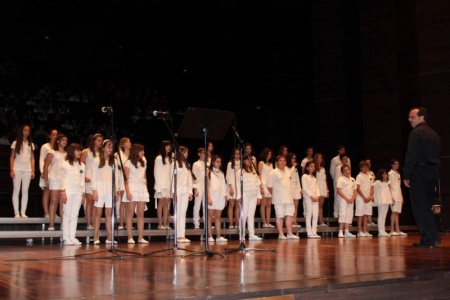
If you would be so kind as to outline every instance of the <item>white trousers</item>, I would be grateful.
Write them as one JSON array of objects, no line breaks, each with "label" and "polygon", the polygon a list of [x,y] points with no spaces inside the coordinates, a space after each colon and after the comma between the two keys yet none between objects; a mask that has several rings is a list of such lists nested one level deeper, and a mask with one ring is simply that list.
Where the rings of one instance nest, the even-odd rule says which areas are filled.
[{"label": "white trousers", "polygon": [[189,202],[189,195],[186,193],[176,193],[178,194],[177,198],[176,207],[177,211],[176,212],[176,219],[177,225],[176,223],[177,233],[177,238],[180,237],[185,237],[186,219],[186,214]]},{"label": "white trousers", "polygon": [[389,204],[378,204],[378,217],[377,221],[378,231],[380,233],[384,233],[385,231],[385,226],[386,218],[389,208]]},{"label": "white trousers", "polygon": [[19,197],[20,189],[22,194],[20,210],[21,214],[25,214],[27,208],[29,188],[31,179],[31,171],[25,171],[17,170],[19,171],[14,170],[15,177],[13,180],[13,188],[12,201],[15,215],[19,214]]},{"label": "white trousers", "polygon": [[202,209],[202,215],[204,216],[203,206],[204,196],[204,191],[199,189],[198,188],[199,194],[194,200],[193,215],[193,222],[196,227],[200,226],[200,209]]},{"label": "white trousers", "polygon": [[245,224],[246,222],[248,228],[249,236],[254,235],[255,235],[254,222],[255,213],[257,204],[257,194],[254,192],[245,192],[244,190],[243,195],[243,211],[240,212],[243,213],[243,224],[240,226],[244,226],[244,233],[245,231]]},{"label": "white trousers", "polygon": [[82,197],[81,193],[79,194],[67,194],[67,201],[64,205],[63,229],[63,237],[64,241],[71,240],[75,239],[76,235],[77,226],[79,213],[81,206]]},{"label": "white trousers", "polygon": [[304,195],[305,210],[305,214],[306,230],[308,236],[311,235],[317,234],[318,211],[319,203],[320,202],[313,202],[310,197]]}]

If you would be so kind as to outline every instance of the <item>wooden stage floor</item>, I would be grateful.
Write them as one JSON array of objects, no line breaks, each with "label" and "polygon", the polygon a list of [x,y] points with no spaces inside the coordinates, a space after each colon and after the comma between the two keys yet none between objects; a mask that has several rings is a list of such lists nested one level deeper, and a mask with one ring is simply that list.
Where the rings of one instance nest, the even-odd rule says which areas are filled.
[{"label": "wooden stage floor", "polygon": [[27,245],[22,242],[1,242],[0,247],[0,299],[227,299],[248,299],[253,298],[276,299],[348,299],[352,297],[358,299],[448,299],[450,295],[450,236],[442,234],[442,242],[436,249],[418,249],[411,246],[419,238],[411,233],[408,237],[366,238],[345,239],[334,237],[318,239],[281,240],[267,238],[260,242],[245,242],[245,251],[227,251],[240,248],[240,241],[234,240],[224,243],[210,243],[207,248],[202,241],[195,241],[190,244],[178,244],[176,251],[172,241],[153,241],[148,245],[135,245],[119,244],[115,253],[109,245],[62,246],[56,243],[50,243]]}]

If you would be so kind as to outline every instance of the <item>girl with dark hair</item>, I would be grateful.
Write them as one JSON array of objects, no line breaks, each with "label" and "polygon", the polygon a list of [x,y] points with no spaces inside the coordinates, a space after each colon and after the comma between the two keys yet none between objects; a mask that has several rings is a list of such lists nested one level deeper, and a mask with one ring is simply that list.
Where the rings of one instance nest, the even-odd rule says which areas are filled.
[{"label": "girl with dark hair", "polygon": [[85,202],[85,195],[84,191],[85,185],[85,165],[80,160],[82,149],[81,145],[72,142],[67,149],[67,156],[61,167],[61,181],[60,200],[64,207],[63,209],[64,213],[62,220],[63,235],[64,245],[79,245],[83,244],[76,238],[76,233],[79,213],[81,205]]},{"label": "girl with dark hair", "polygon": [[[13,188],[12,201],[14,210],[15,218],[27,218],[26,212],[28,201],[28,195],[30,182],[35,176],[35,162],[34,153],[35,147],[32,140],[31,129],[30,125],[22,125],[18,130],[15,141],[11,144],[10,167],[10,176],[13,181]],[[19,212],[19,194],[21,190],[22,196],[20,210],[20,215]]]},{"label": "girl with dark hair", "polygon": [[[298,208],[300,200],[302,197],[302,191],[299,173],[298,170],[298,166],[296,154],[289,151],[286,157],[286,167],[290,174],[292,196],[294,204],[294,209],[295,209],[293,217],[293,227],[297,228],[302,226],[298,223],[297,225]],[[305,210],[303,204],[303,212]]]},{"label": "girl with dark hair", "polygon": [[[105,224],[107,235],[106,244],[116,243],[112,234],[112,228],[111,224],[113,197],[116,202],[118,199],[118,181],[117,168],[114,168],[115,160],[113,154],[113,144],[111,140],[105,139],[102,144],[101,150],[98,157],[94,158],[91,181],[94,205],[94,244],[100,244],[99,237],[100,224],[104,206],[105,210]],[[113,192],[113,171],[115,171],[114,178],[115,179],[114,186],[114,195]]]},{"label": "girl with dark hair", "polygon": [[131,141],[129,137],[124,137],[119,140],[118,152],[115,153],[115,158],[117,166],[117,170],[119,197],[116,208],[116,216],[119,220],[118,221],[119,226],[118,227],[119,230],[123,230],[126,217],[126,202],[123,202],[125,190],[125,181],[123,169],[124,164],[128,159],[131,147]]},{"label": "girl with dark hair", "polygon": [[125,175],[127,179],[125,182],[126,198],[127,206],[127,215],[126,219],[128,239],[128,244],[135,244],[132,233],[132,220],[135,213],[136,213],[137,217],[138,243],[144,244],[148,244],[148,241],[143,238],[144,222],[144,213],[146,209],[146,205],[149,201],[150,196],[147,187],[147,179],[146,174],[147,162],[144,155],[144,146],[140,144],[133,144],[130,151],[129,159],[125,162],[124,167]]},{"label": "girl with dark hair", "polygon": [[320,192],[319,205],[318,226],[320,227],[329,226],[324,222],[323,209],[324,203],[326,198],[329,198],[329,191],[327,182],[327,178],[324,160],[323,156],[320,152],[314,155],[313,161],[315,165],[316,178],[318,182]]},{"label": "girl with dark hair", "polygon": [[388,237],[391,235],[385,231],[385,227],[386,217],[389,209],[389,205],[393,203],[393,198],[389,186],[389,177],[387,171],[384,169],[379,169],[376,174],[375,179],[374,186],[373,184],[374,190],[374,197],[375,203],[378,208],[378,217],[377,221],[378,225],[378,237]]},{"label": "girl with dark hair", "polygon": [[[228,187],[228,193],[227,198],[228,206],[228,210],[229,228],[231,229],[238,228],[240,212],[240,206],[237,200],[237,195],[238,191],[236,189],[237,185],[237,181],[239,181],[240,167],[240,148],[234,148],[231,154],[230,160],[227,165],[226,174],[226,180]],[[236,223],[236,226],[233,224]]]},{"label": "girl with dark hair", "polygon": [[56,139],[58,135],[58,129],[51,129],[48,135],[48,142],[42,145],[40,149],[39,163],[40,177],[39,186],[43,189],[42,198],[42,204],[44,213],[44,217],[49,218],[49,213],[50,193],[48,187],[45,183],[44,176],[44,165],[46,157],[48,153],[54,146]]},{"label": "girl with dark hair", "polygon": [[305,208],[305,215],[306,229],[308,238],[322,238],[317,233],[318,209],[319,204],[320,192],[318,184],[316,177],[315,166],[314,162],[308,161],[305,165],[305,172],[302,176],[302,182],[304,198]]},{"label": "girl with dark hair", "polygon": [[211,164],[208,170],[207,179],[208,189],[208,225],[208,241],[213,242],[215,241],[212,235],[212,222],[215,221],[216,238],[216,242],[225,242],[228,240],[221,235],[221,214],[226,204],[227,192],[225,177],[225,175],[221,169],[222,163],[222,158],[216,154],[212,156]]},{"label": "girl with dark hair", "polygon": [[271,228],[276,227],[270,223],[270,219],[272,210],[272,196],[267,187],[267,179],[271,171],[274,169],[273,164],[273,152],[270,148],[266,147],[261,151],[258,164],[258,169],[259,175],[261,182],[261,188],[262,198],[260,206],[260,213],[263,224],[263,227],[267,228]]},{"label": "girl with dark hair", "polygon": [[[50,196],[49,215],[49,225],[48,230],[51,231],[55,230],[54,223],[59,202],[60,198],[61,182],[61,167],[66,157],[67,153],[66,149],[68,141],[67,140],[67,136],[63,134],[58,134],[55,142],[53,148],[48,153],[45,160],[44,167],[44,176],[45,186],[49,191]],[[63,215],[63,205],[59,205],[59,213],[62,218]]]},{"label": "girl with dark hair", "polygon": [[159,152],[154,161],[154,185],[158,222],[158,229],[172,229],[168,225],[169,208],[169,204],[171,199],[172,193],[171,191],[172,177],[171,177],[173,165],[173,150],[172,143],[168,140],[163,140],[160,145]]}]

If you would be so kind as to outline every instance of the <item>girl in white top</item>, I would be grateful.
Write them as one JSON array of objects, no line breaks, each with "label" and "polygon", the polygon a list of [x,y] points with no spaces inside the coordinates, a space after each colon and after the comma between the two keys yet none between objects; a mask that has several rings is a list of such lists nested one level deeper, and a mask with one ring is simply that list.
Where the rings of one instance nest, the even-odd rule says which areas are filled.
[{"label": "girl in white top", "polygon": [[[22,125],[17,132],[16,140],[11,144],[10,165],[10,176],[13,181],[13,188],[12,201],[14,210],[15,218],[27,218],[26,212],[28,201],[28,195],[30,182],[35,176],[35,162],[33,150],[36,150],[32,141],[31,130],[29,125]],[[20,215],[19,212],[19,196],[20,190],[22,196],[20,208]]]},{"label": "girl in white top", "polygon": [[[188,156],[188,148],[181,145],[179,149],[184,158],[179,155],[177,156],[176,165],[176,196],[175,193],[175,180],[172,181],[172,192],[173,190],[172,198],[176,200],[176,222],[175,226],[177,235],[176,238],[179,243],[188,243],[191,241],[185,237],[186,221],[186,214],[189,203],[193,198],[193,180],[191,171],[186,163]],[[172,178],[174,175],[174,171],[172,168]]]},{"label": "girl in white top", "polygon": [[62,219],[63,223],[63,235],[64,245],[80,245],[81,243],[76,237],[76,233],[79,213],[81,205],[85,202],[85,165],[80,160],[82,149],[80,145],[72,142],[67,149],[67,154],[66,159],[61,166],[61,192],[60,199],[64,206],[63,211],[64,211],[64,215]]},{"label": "girl in white top", "polygon": [[[197,151],[198,156],[198,160],[194,162],[192,168],[192,172],[195,176],[195,179],[193,183],[195,197],[193,211],[193,221],[195,230],[200,228],[200,208],[204,207],[203,200],[204,202],[205,186],[205,147],[199,147]],[[206,170],[209,166],[208,162],[206,164]]]},{"label": "girl in white top", "polygon": [[[342,165],[341,168],[342,176],[339,177],[336,184],[339,204],[339,230],[338,237],[343,237],[352,238],[356,236],[349,232],[349,224],[351,224],[353,220],[354,208],[354,204],[357,192],[357,187],[355,179],[351,175],[350,165]],[[344,235],[343,230],[346,230]]]},{"label": "girl in white top", "polygon": [[169,205],[173,191],[171,191],[172,181],[173,158],[172,143],[167,140],[163,140],[160,145],[159,152],[155,159],[154,164],[154,186],[157,209],[158,225],[158,229],[171,229],[168,225]]},{"label": "girl in white top", "polygon": [[[239,201],[236,201],[237,197],[237,191],[236,189],[237,183],[240,179],[238,174],[240,173],[240,148],[234,148],[232,152],[230,160],[227,165],[226,174],[226,180],[228,187],[228,194],[227,198],[228,202],[228,210],[229,228],[231,229],[238,228],[240,212],[240,208]],[[236,223],[236,226],[233,224]]]},{"label": "girl in white top", "polygon": [[305,167],[307,162],[312,161],[313,161],[314,157],[314,148],[312,147],[308,147],[306,150],[306,157],[302,159],[301,164],[300,163],[301,167],[302,174],[306,173],[305,172]]},{"label": "girl in white top", "polygon": [[355,200],[356,204],[356,208],[355,215],[358,221],[358,237],[370,237],[373,236],[369,233],[367,228],[368,224],[368,216],[372,216],[372,205],[374,189],[373,188],[373,179],[369,173],[369,167],[368,163],[364,160],[359,163],[360,171],[356,178],[357,190],[357,195]]},{"label": "girl in white top", "polygon": [[88,147],[83,150],[80,161],[85,164],[86,171],[85,178],[85,189],[86,197],[85,212],[85,216],[87,224],[87,229],[91,230],[94,229],[93,223],[94,217],[94,204],[91,183],[92,170],[93,166],[94,158],[99,156],[100,151],[104,138],[102,134],[96,132],[89,140]]},{"label": "girl in white top", "polygon": [[389,177],[387,172],[383,169],[378,169],[376,176],[376,180],[374,183],[374,197],[375,203],[378,208],[378,217],[377,221],[378,225],[378,237],[387,237],[391,235],[385,231],[385,223],[387,214],[389,209],[389,205],[393,203],[393,200],[388,181]]},{"label": "girl in white top", "polygon": [[47,218],[49,217],[49,205],[50,201],[49,190],[45,183],[44,176],[44,166],[45,160],[49,150],[53,149],[54,144],[56,139],[58,135],[58,129],[51,129],[48,136],[49,142],[42,145],[40,149],[39,164],[40,178],[39,185],[43,191],[42,196],[42,202],[44,214],[44,217]]},{"label": "girl in white top", "polygon": [[228,240],[221,236],[221,214],[225,206],[227,196],[227,192],[225,176],[221,169],[222,163],[222,158],[218,155],[213,155],[211,160],[211,164],[208,170],[207,178],[208,190],[208,236],[208,242],[214,242],[214,239],[212,235],[212,222],[215,221],[216,241],[219,242],[225,242]]},{"label": "girl in white top", "polygon": [[[262,188],[260,178],[253,169],[251,165],[251,161],[247,155],[243,155],[242,184],[243,182],[242,191],[241,195],[241,183],[239,179],[236,186],[237,190],[237,198],[240,200],[238,201],[243,203],[243,224],[240,225],[244,227],[242,232],[245,232],[245,222],[247,222],[249,237],[249,241],[258,241],[263,239],[255,235],[254,223],[254,219],[256,207],[260,202],[262,198],[261,193]],[[241,170],[238,170],[236,176],[239,177],[241,176]]]},{"label": "girl in white top", "polygon": [[[276,159],[276,168],[271,171],[267,179],[267,187],[272,195],[273,197],[273,202],[275,209],[277,221],[277,227],[279,235],[278,240],[293,239],[299,239],[299,237],[293,234],[292,229],[294,209],[294,205],[292,197],[292,193],[290,177],[290,173],[286,166],[286,158],[282,155],[278,155]],[[283,226],[283,218],[285,220],[287,236],[284,235]]]},{"label": "girl in white top", "polygon": [[260,208],[260,214],[264,228],[272,228],[274,227],[270,222],[272,207],[272,196],[267,187],[267,179],[270,173],[273,169],[273,152],[270,148],[266,147],[261,151],[260,156],[260,160],[258,164],[258,171],[263,189],[262,194],[263,197],[261,201]]},{"label": "girl in white top", "polygon": [[[94,159],[91,178],[91,186],[93,194],[94,208],[94,244],[100,244],[99,238],[99,234],[101,219],[103,212],[103,206],[105,209],[105,226],[107,234],[106,244],[112,244],[114,239],[112,235],[112,213],[113,197],[115,202],[117,202],[119,193],[118,192],[118,172],[115,165],[115,160],[113,154],[113,144],[111,140],[105,139],[102,144],[99,156]],[[115,172],[114,177],[114,193],[113,190],[113,172]]]},{"label": "girl in white top", "polygon": [[123,169],[123,166],[129,156],[131,145],[131,141],[129,137],[124,137],[119,140],[118,152],[115,153],[115,157],[118,173],[118,182],[119,198],[117,202],[116,211],[116,215],[118,218],[118,229],[123,231],[126,217],[126,208],[127,202],[123,202],[125,190],[125,181]]},{"label": "girl in white top", "polygon": [[340,159],[340,164],[337,164],[333,173],[334,174],[333,181],[333,185],[335,193],[334,213],[332,214],[337,218],[340,210],[339,206],[340,204],[339,198],[339,196],[337,193],[337,183],[338,179],[342,176],[342,165],[350,165],[348,164],[349,160],[348,161],[348,156],[344,153],[345,154],[341,154],[338,156]]},{"label": "girl in white top", "polygon": [[390,235],[395,236],[399,235],[404,236],[408,235],[400,230],[399,219],[399,214],[402,212],[403,198],[401,187],[401,176],[399,172],[400,162],[396,159],[392,159],[390,163],[391,165],[391,169],[388,174],[389,176],[389,185],[392,195],[394,201],[391,206],[391,226]]},{"label": "girl in white top", "polygon": [[317,180],[315,176],[315,164],[312,162],[307,162],[305,166],[305,174],[302,175],[302,183],[304,196],[305,208],[305,215],[306,229],[308,238],[321,238],[317,233],[318,207],[320,195],[320,192]]},{"label": "girl in white top", "polygon": [[148,244],[148,241],[143,238],[144,222],[144,213],[146,208],[146,204],[149,200],[150,196],[147,187],[147,180],[146,173],[147,163],[144,154],[144,146],[140,144],[133,144],[130,150],[129,158],[124,165],[124,169],[127,180],[125,183],[126,196],[127,208],[126,225],[127,223],[128,244],[135,244],[132,233],[132,220],[136,211],[137,219],[138,243],[144,244]]},{"label": "girl in white top", "polygon": [[60,205],[59,204],[60,199],[61,181],[61,167],[66,158],[67,154],[66,150],[68,141],[67,140],[67,136],[63,134],[58,134],[54,146],[54,148],[49,151],[46,157],[44,165],[44,178],[46,189],[48,189],[50,194],[49,217],[49,225],[48,230],[51,231],[55,230],[54,223],[56,215],[56,211],[59,206],[59,213],[62,218],[63,214],[63,205]]},{"label": "girl in white top", "polygon": [[316,177],[319,187],[320,192],[319,203],[319,211],[318,220],[319,226],[329,226],[324,222],[323,209],[325,199],[329,198],[329,191],[327,182],[327,178],[324,160],[323,155],[320,153],[315,154],[313,159],[315,166]]},{"label": "girl in white top", "polygon": [[297,224],[298,208],[300,200],[302,197],[302,191],[299,173],[298,170],[298,165],[296,159],[297,159],[295,154],[289,151],[286,157],[286,167],[289,171],[291,173],[290,177],[291,183],[292,195],[294,203],[294,207],[295,209],[293,217],[293,227],[301,227],[301,225]]}]

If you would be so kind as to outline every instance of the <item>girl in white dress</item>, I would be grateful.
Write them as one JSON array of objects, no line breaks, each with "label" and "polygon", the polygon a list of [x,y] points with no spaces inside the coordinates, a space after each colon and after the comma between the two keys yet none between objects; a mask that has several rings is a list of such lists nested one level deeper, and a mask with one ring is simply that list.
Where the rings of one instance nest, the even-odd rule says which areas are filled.
[{"label": "girl in white dress", "polygon": [[317,180],[315,176],[315,165],[312,161],[305,163],[305,174],[302,175],[302,183],[304,196],[305,208],[305,215],[306,229],[308,238],[321,238],[317,233],[318,207],[320,195],[320,192]]},{"label": "girl in white dress", "polygon": [[[102,144],[99,156],[94,159],[92,171],[91,186],[93,194],[94,208],[94,244],[100,244],[99,237],[99,232],[101,223],[101,219],[103,212],[103,208],[105,208],[105,226],[107,234],[106,244],[112,244],[114,239],[112,235],[112,207],[113,201],[118,201],[118,172],[115,165],[115,160],[113,154],[113,144],[111,140],[105,139]],[[113,172],[115,172],[114,177],[114,193],[113,190]]]},{"label": "girl in white dress", "polygon": [[[49,212],[49,225],[48,230],[51,231],[55,230],[54,223],[56,215],[56,211],[60,200],[61,180],[61,167],[67,155],[67,151],[66,150],[68,141],[67,140],[67,136],[63,134],[59,134],[56,139],[54,146],[54,148],[49,151],[46,157],[44,165],[44,179],[46,188],[49,190],[50,199]],[[63,216],[63,207],[62,203],[59,207],[59,212],[60,216]]]},{"label": "girl in white dress", "polygon": [[64,215],[62,219],[63,235],[64,245],[80,245],[81,243],[76,237],[78,218],[81,205],[85,202],[85,165],[80,160],[82,149],[80,145],[72,142],[67,149],[67,153],[66,160],[62,163],[61,170],[61,191],[60,200],[64,207],[63,209]]},{"label": "girl in white dress", "polygon": [[[13,188],[12,201],[14,210],[15,218],[27,218],[26,212],[28,201],[28,195],[30,182],[35,176],[35,160],[33,151],[36,150],[32,141],[31,130],[29,125],[22,125],[17,132],[16,140],[11,144],[10,165],[10,176],[13,181]],[[19,212],[19,196],[20,190],[22,196],[20,206],[20,215]]]},{"label": "girl in white dress", "polygon": [[319,203],[319,207],[318,226],[323,227],[329,226],[324,222],[323,210],[325,199],[329,199],[329,191],[327,182],[327,178],[324,160],[323,155],[320,153],[315,154],[313,159],[315,166],[316,178],[319,186],[320,194]]},{"label": "girl in white dress", "polygon": [[85,189],[86,197],[85,212],[85,216],[87,224],[87,229],[92,230],[94,229],[93,223],[94,221],[94,204],[92,191],[91,186],[91,180],[93,164],[94,158],[99,156],[100,151],[104,138],[103,134],[97,133],[90,137],[89,142],[87,148],[83,149],[80,161],[85,164],[86,171],[85,178]]},{"label": "girl in white dress", "polygon": [[212,157],[211,164],[208,170],[207,179],[208,189],[207,193],[208,193],[208,239],[209,242],[215,242],[212,233],[212,222],[215,221],[216,241],[219,242],[225,242],[228,240],[221,235],[221,214],[225,206],[227,195],[227,191],[226,184],[225,175],[221,169],[222,163],[222,158],[218,155],[213,155]]},{"label": "girl in white dress", "polygon": [[49,150],[53,149],[54,144],[58,135],[58,130],[54,129],[51,129],[48,136],[49,142],[42,145],[40,149],[39,164],[40,178],[39,185],[43,191],[42,196],[42,202],[44,214],[44,218],[49,218],[49,205],[50,201],[49,190],[45,183],[44,176],[44,166],[45,160]]},{"label": "girl in white dress", "polygon": [[262,194],[262,198],[260,206],[260,213],[263,225],[263,227],[267,228],[271,228],[276,227],[270,223],[272,208],[272,196],[267,187],[267,179],[270,173],[273,169],[273,152],[270,148],[266,147],[261,151],[260,156],[260,160],[258,164],[258,171],[262,185],[263,189]]},{"label": "girl in white dress", "polygon": [[169,208],[169,204],[171,200],[172,193],[171,189],[172,181],[173,158],[172,143],[167,140],[163,140],[160,145],[159,152],[155,159],[154,164],[154,185],[158,222],[158,229],[171,229],[168,225]]},{"label": "girl in white dress", "polygon": [[123,166],[129,156],[131,145],[131,141],[129,137],[124,137],[119,140],[118,152],[115,153],[115,157],[118,173],[118,177],[119,197],[116,208],[116,215],[118,218],[118,229],[123,231],[126,217],[126,202],[123,202],[125,190],[125,181],[123,169]]},{"label": "girl in white dress", "polygon": [[389,176],[389,185],[392,195],[394,201],[391,206],[391,223],[390,234],[393,236],[405,236],[408,234],[401,231],[399,223],[399,216],[402,211],[403,201],[403,197],[401,187],[401,176],[399,172],[400,162],[396,159],[392,159],[390,163],[391,169],[388,174]]},{"label": "girl in white dress", "polygon": [[[353,237],[357,237],[349,231],[349,225],[353,222],[354,208],[354,203],[356,198],[357,190],[357,185],[355,179],[351,175],[350,165],[345,164],[341,166],[341,170],[342,176],[339,177],[336,184],[337,191],[339,204],[339,216],[338,214],[339,230],[338,237],[355,238]],[[343,232],[345,229],[345,233]]]},{"label": "girl in white dress", "polygon": [[132,220],[136,211],[137,219],[138,243],[148,244],[148,241],[143,238],[144,222],[144,213],[146,208],[146,204],[150,198],[147,187],[147,180],[146,173],[147,163],[144,154],[144,146],[140,144],[133,144],[130,150],[129,158],[124,165],[124,169],[127,180],[125,183],[127,210],[126,225],[127,223],[128,244],[134,244],[135,242],[132,235]]},{"label": "girl in white dress", "polygon": [[240,179],[238,173],[240,173],[240,148],[234,148],[232,152],[230,160],[227,165],[226,174],[226,180],[228,187],[228,194],[227,198],[228,206],[228,210],[229,228],[231,229],[238,228],[240,212],[240,208],[239,201],[236,201],[237,197],[237,193],[236,186],[237,188],[237,183]]}]

